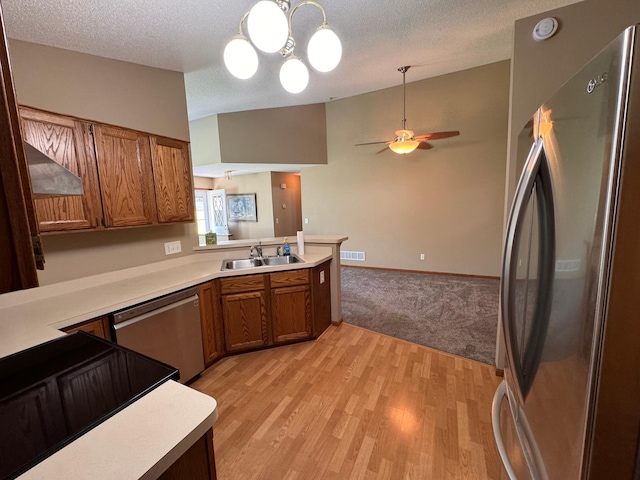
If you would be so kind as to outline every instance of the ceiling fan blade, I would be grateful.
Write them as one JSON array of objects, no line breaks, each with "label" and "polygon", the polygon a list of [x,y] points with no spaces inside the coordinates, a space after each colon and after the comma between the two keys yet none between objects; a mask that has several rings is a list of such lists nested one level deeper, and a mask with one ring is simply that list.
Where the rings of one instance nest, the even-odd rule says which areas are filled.
[{"label": "ceiling fan blade", "polygon": [[387,150],[388,150],[388,147],[386,147],[377,152],[375,153],[378,154],[382,153]]},{"label": "ceiling fan blade", "polygon": [[434,140],[448,138],[459,135],[461,133],[458,131],[445,131],[441,132],[437,132],[429,133],[415,136],[416,140]]},{"label": "ceiling fan blade", "polygon": [[379,141],[375,142],[371,142],[365,143],[355,144],[355,146],[360,146],[377,144],[381,144],[385,143],[388,144],[392,142],[393,141]]},{"label": "ceiling fan blade", "polygon": [[433,145],[425,141],[421,141],[418,145],[417,149],[422,149],[426,150],[434,148],[433,147]]}]

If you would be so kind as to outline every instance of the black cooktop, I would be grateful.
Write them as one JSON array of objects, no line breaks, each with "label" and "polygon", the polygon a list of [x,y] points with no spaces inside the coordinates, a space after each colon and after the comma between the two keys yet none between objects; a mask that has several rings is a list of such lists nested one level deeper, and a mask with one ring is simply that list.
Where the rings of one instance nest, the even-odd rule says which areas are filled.
[{"label": "black cooktop", "polygon": [[80,331],[0,359],[0,479],[14,478],[132,403],[167,380],[179,378],[178,370],[155,360],[84,332]]}]

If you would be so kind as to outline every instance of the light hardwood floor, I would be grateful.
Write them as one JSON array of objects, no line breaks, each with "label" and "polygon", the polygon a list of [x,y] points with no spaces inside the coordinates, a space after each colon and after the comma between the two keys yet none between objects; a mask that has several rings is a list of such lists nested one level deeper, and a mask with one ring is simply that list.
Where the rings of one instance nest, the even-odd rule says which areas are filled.
[{"label": "light hardwood floor", "polygon": [[217,398],[220,417],[214,426],[214,446],[219,480],[270,479],[281,480],[334,479],[500,479],[500,462],[493,438],[490,414],[492,396],[499,381],[492,367],[349,325],[328,328],[319,340],[229,357],[212,366],[191,387]]}]

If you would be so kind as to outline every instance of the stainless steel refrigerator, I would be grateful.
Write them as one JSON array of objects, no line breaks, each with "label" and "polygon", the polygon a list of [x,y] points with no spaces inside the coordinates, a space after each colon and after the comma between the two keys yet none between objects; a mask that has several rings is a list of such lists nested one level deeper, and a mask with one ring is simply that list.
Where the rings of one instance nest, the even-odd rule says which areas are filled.
[{"label": "stainless steel refrigerator", "polygon": [[640,479],[637,463],[640,426],[640,57],[640,29],[631,26],[541,106],[519,135],[517,149],[521,174],[510,213],[504,249],[501,289],[501,313],[508,360],[504,378],[493,399],[493,431],[504,466],[504,478],[565,480],[580,479]]}]

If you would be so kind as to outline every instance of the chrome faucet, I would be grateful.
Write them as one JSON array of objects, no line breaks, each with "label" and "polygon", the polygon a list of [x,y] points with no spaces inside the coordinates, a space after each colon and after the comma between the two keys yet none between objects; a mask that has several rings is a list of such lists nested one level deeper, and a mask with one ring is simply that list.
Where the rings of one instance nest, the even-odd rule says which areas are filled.
[{"label": "chrome faucet", "polygon": [[277,257],[280,257],[281,255],[281,246],[277,246],[276,253]]},{"label": "chrome faucet", "polygon": [[258,258],[262,258],[263,256],[262,248],[261,244],[253,246],[252,246],[250,250],[250,257],[254,258],[254,249],[257,256]]}]

